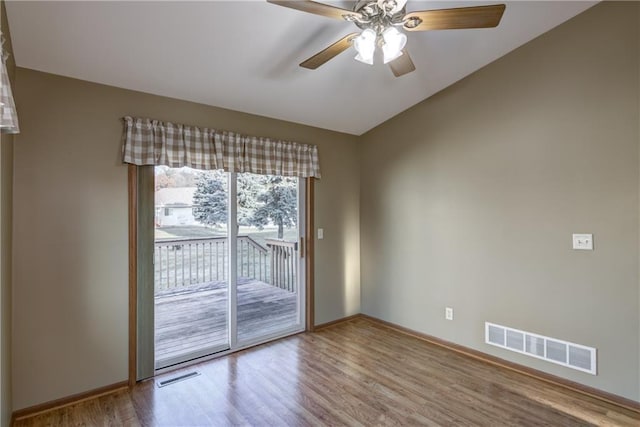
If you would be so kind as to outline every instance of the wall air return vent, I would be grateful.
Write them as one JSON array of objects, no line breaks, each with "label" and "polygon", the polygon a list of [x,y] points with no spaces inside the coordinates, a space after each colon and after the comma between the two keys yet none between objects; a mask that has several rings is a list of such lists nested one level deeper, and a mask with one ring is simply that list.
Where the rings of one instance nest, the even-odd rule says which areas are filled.
[{"label": "wall air return vent", "polygon": [[596,349],[582,345],[544,336],[507,327],[485,322],[485,343],[530,356],[581,371],[596,375]]},{"label": "wall air return vent", "polygon": [[504,347],[505,345],[505,338],[506,330],[502,327],[492,324],[486,323],[486,342],[499,346]]}]

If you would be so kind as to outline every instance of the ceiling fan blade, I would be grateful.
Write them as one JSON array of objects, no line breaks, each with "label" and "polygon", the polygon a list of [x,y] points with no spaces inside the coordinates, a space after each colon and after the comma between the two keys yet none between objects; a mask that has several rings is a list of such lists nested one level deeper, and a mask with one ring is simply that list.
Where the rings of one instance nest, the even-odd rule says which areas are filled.
[{"label": "ceiling fan blade", "polygon": [[407,74],[415,70],[416,68],[406,48],[402,50],[403,54],[399,57],[392,61],[388,63],[394,75],[397,77]]},{"label": "ceiling fan blade", "polygon": [[485,28],[490,28],[495,27],[499,24],[506,6],[503,3],[498,5],[482,6],[435,10],[419,11],[407,13],[403,19],[404,23],[404,29],[408,31],[420,31],[454,29]]},{"label": "ceiling fan blade", "polygon": [[331,45],[308,59],[301,63],[299,66],[310,69],[316,69],[325,63],[350,47],[352,42],[352,39],[358,35],[358,33],[351,33]]},{"label": "ceiling fan blade", "polygon": [[287,0],[283,1],[273,0],[267,0],[269,3],[294,9],[335,19],[352,21],[357,18],[362,19],[365,17],[361,13],[328,5],[310,0]]}]

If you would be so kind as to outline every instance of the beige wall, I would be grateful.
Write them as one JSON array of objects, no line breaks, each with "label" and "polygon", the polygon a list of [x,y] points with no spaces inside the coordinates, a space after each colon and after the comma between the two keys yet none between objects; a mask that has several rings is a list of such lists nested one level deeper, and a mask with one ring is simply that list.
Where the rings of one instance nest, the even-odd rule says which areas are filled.
[{"label": "beige wall", "polygon": [[[11,274],[12,216],[12,189],[13,167],[13,135],[1,134],[0,139],[0,427],[9,426],[12,409],[11,376]],[[1,17],[0,28],[6,39],[4,48],[11,54],[7,61],[7,65],[10,81],[14,82],[15,63],[12,53],[11,39],[5,9],[4,1],[0,1],[0,13]]]},{"label": "beige wall", "polygon": [[[602,3],[364,135],[361,146],[361,208],[362,302],[363,312],[401,325],[625,397],[640,401],[639,214],[639,20],[638,3]],[[489,321],[598,348],[598,376],[594,376],[484,345],[483,322]],[[594,233],[594,252],[572,251],[571,233]],[[455,321],[443,320],[446,305],[455,309]]]},{"label": "beige wall", "polygon": [[11,272],[12,214],[13,135],[2,135],[0,143],[0,253],[0,328],[1,332],[0,347],[0,403],[1,413],[0,426],[9,426],[10,417],[12,412],[11,371],[11,284]]},{"label": "beige wall", "polygon": [[128,260],[127,219],[127,167],[120,162],[122,116],[127,115],[149,117],[319,145],[323,178],[316,183],[316,222],[325,228],[325,239],[316,243],[316,323],[322,323],[359,312],[359,193],[358,146],[356,137],[232,111],[110,87],[18,68],[16,96],[19,103],[22,133],[16,138],[14,196],[14,408],[19,409],[124,380],[127,376],[127,264]]}]

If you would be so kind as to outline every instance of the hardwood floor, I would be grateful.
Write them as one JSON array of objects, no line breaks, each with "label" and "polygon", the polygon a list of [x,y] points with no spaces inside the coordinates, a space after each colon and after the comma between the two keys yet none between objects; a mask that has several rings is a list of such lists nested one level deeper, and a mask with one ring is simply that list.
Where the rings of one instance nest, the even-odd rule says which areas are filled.
[{"label": "hardwood floor", "polygon": [[[314,332],[301,334],[157,377],[154,381],[141,382],[133,389],[18,421],[15,426],[68,425],[216,426],[239,425],[268,426],[340,425],[359,426],[385,425],[470,426],[640,426],[640,414],[485,363],[400,333],[369,319],[358,318]],[[194,371],[200,372],[199,376],[159,388],[156,382]]]},{"label": "hardwood floor", "polygon": [[[155,344],[156,360],[167,360],[208,347],[224,345],[228,343],[227,312],[227,284],[223,282],[212,282],[175,291],[162,293],[155,297]],[[297,309],[296,294],[253,279],[238,278],[238,337],[240,341],[249,340],[254,337],[266,335],[272,330],[283,329],[296,323]]]}]

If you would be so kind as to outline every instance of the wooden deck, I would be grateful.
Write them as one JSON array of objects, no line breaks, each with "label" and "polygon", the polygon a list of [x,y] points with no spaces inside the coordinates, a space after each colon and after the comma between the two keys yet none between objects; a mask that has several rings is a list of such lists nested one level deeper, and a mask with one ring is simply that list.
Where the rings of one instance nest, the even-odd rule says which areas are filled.
[{"label": "wooden deck", "polygon": [[[173,291],[165,291],[155,297],[155,321],[156,325],[155,342],[156,360],[165,360],[195,351],[228,343],[227,306],[227,282],[213,282]],[[238,339],[242,342],[277,329],[282,329],[295,324],[297,315],[296,294],[253,279],[238,278]]]}]

